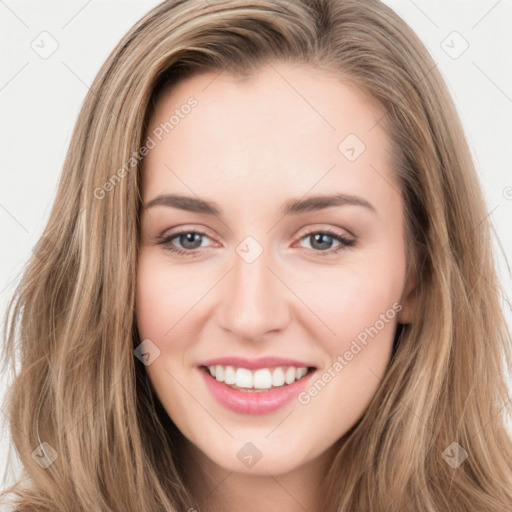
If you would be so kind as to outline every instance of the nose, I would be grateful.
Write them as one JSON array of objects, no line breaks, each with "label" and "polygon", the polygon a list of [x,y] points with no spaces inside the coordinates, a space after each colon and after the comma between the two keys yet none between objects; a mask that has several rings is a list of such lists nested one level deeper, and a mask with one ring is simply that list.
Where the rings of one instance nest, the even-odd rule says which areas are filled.
[{"label": "nose", "polygon": [[290,315],[289,292],[285,285],[276,277],[274,269],[270,270],[268,267],[270,262],[265,250],[255,261],[249,263],[237,254],[234,254],[233,269],[226,277],[217,312],[220,325],[225,330],[230,332],[239,339],[248,340],[257,340],[272,332],[277,332],[284,329],[290,321]]}]

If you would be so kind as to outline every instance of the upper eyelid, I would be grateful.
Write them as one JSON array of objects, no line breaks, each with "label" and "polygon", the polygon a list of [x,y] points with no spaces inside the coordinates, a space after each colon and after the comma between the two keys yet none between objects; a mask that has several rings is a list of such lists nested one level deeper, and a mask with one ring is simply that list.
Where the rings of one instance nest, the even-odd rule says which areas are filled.
[{"label": "upper eyelid", "polygon": [[210,236],[206,228],[189,227],[191,228],[183,228],[179,227],[181,228],[176,228],[177,230],[171,233],[158,236],[159,239],[171,239],[180,235],[184,234],[193,233],[197,233],[203,236],[206,236],[211,239],[215,237]]},{"label": "upper eyelid", "polygon": [[[304,232],[301,230],[296,233],[302,232],[301,237],[311,233],[312,232],[318,232],[331,231],[341,236],[346,236],[342,233],[337,233],[337,230],[342,230],[346,232],[348,237],[355,237],[355,235],[345,228],[335,227],[330,226],[326,228],[324,223],[324,225],[316,223],[311,226],[307,228],[304,228]],[[199,232],[206,235],[211,238],[215,238],[208,234],[210,229],[202,226],[197,227],[193,225],[190,227],[176,227],[176,231],[171,234],[167,235],[161,235],[161,238],[165,238],[183,233],[195,232]],[[174,228],[170,228],[171,230]]]}]

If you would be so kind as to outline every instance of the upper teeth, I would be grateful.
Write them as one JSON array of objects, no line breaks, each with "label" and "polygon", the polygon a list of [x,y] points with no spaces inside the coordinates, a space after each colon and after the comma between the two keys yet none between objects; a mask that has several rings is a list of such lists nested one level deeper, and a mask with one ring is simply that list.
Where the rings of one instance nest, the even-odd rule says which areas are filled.
[{"label": "upper teeth", "polygon": [[288,367],[264,368],[253,371],[245,368],[236,368],[232,366],[214,365],[216,366],[207,366],[210,373],[218,382],[224,382],[229,385],[234,385],[241,388],[268,389],[273,386],[277,387],[285,384],[290,384],[304,376],[308,372],[307,367]]}]

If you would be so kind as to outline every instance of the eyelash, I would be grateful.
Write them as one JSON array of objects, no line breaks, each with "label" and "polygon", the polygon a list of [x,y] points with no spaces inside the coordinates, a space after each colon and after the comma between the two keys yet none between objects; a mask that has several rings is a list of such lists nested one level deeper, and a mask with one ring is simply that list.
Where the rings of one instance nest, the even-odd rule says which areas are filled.
[{"label": "eyelash", "polygon": [[[352,239],[349,239],[329,229],[323,230],[313,230],[304,234],[299,240],[306,238],[314,234],[320,234],[327,235],[340,243],[340,246],[322,251],[313,249],[312,250],[322,257],[335,254],[347,248],[355,245],[356,241]],[[189,250],[178,248],[170,242],[181,235],[188,234],[196,234],[209,238],[206,233],[193,229],[186,229],[184,230],[178,231],[167,237],[158,237],[162,241],[157,242],[158,245],[162,245],[164,249],[173,253],[189,257],[193,257],[199,249]]]}]

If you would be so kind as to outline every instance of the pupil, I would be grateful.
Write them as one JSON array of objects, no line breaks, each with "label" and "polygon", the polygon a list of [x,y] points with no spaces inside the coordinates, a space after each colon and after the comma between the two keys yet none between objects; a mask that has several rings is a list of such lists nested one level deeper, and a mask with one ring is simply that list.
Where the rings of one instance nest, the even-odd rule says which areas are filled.
[{"label": "pupil", "polygon": [[[200,236],[202,236],[197,233],[188,233],[184,235],[181,235],[180,240],[181,244],[182,243],[183,247],[190,249],[194,249],[200,246]],[[194,246],[194,239],[197,235],[199,241],[199,245],[195,244]]]},{"label": "pupil", "polygon": [[[310,235],[314,238],[313,239],[314,243],[312,243],[312,247],[315,247],[315,244],[318,242],[320,245],[319,249],[328,249],[332,243],[332,237],[326,234],[319,233],[319,234]],[[323,241],[321,240],[325,237],[330,240],[321,242]]]}]

